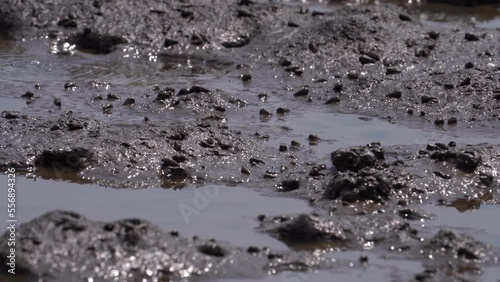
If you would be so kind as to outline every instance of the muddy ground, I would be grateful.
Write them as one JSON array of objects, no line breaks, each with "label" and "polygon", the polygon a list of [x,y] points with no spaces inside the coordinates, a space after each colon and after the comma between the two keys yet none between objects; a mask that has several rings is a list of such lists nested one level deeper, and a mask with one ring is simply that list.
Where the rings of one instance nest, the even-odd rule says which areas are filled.
[{"label": "muddy ground", "polygon": [[[286,243],[291,250],[279,253],[259,245],[244,249],[215,241],[184,237],[137,218],[108,223],[92,221],[69,211],[53,211],[19,227],[18,269],[29,279],[76,281],[91,278],[95,281],[139,281],[144,278],[174,281],[201,276],[207,279],[257,277],[288,271],[308,272],[321,269],[361,268],[370,262],[362,256],[356,264],[330,258],[337,251],[368,250],[390,258],[421,261],[425,271],[401,278],[407,281],[481,281],[483,268],[498,267],[500,249],[452,229],[430,234],[421,228],[421,220],[431,217],[421,204],[437,204],[465,211],[500,203],[500,144],[464,144],[450,138],[447,142],[393,146],[376,143],[339,149],[319,158],[309,152],[326,140],[314,133],[276,146],[267,145],[271,134],[286,134],[287,127],[277,132],[264,132],[254,125],[313,110],[361,114],[367,119],[378,118],[398,124],[469,137],[484,131],[494,138],[500,137],[500,30],[458,25],[452,27],[426,25],[408,11],[391,4],[322,9],[311,6],[261,1],[153,1],[7,1],[0,2],[0,33],[11,41],[39,41],[46,52],[69,57],[80,54],[88,56],[122,56],[121,60],[164,61],[163,76],[175,76],[177,63],[194,64],[193,75],[218,74],[245,88],[218,89],[216,82],[179,83],[160,77],[145,90],[108,83],[105,74],[86,80],[23,85],[25,89],[13,95],[28,102],[29,111],[4,110],[0,122],[1,145],[0,167],[12,167],[28,175],[117,188],[198,187],[209,184],[239,185],[275,192],[276,196],[304,198],[315,209],[311,214],[262,215],[254,220],[260,222],[259,230]],[[1,240],[0,253],[3,261],[8,251],[6,240]],[[133,73],[133,68],[116,69],[116,73]]]}]

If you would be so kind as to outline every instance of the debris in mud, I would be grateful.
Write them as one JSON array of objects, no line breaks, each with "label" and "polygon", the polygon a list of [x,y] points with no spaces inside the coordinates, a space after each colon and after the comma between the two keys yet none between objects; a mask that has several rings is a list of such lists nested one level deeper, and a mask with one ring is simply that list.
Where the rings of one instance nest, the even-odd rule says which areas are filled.
[{"label": "debris in mud", "polygon": [[379,143],[373,143],[366,146],[357,147],[353,147],[345,149],[340,149],[336,151],[331,154],[332,163],[334,164],[336,169],[340,171],[344,171],[348,170],[357,171],[363,168],[375,165],[378,161],[384,159],[384,153]]}]

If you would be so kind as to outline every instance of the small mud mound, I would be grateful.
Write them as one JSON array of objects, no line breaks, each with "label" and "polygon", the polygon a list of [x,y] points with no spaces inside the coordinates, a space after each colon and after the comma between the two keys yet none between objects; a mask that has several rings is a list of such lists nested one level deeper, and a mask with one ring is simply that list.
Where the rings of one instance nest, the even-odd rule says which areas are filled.
[{"label": "small mud mound", "polygon": [[[317,257],[307,254],[297,254],[275,253],[274,257],[281,258],[276,260],[265,251],[250,252],[211,240],[191,239],[181,238],[177,232],[166,232],[146,221],[138,219],[128,219],[107,223],[91,221],[78,214],[67,211],[51,211],[21,226],[16,232],[18,242],[22,242],[22,247],[16,249],[16,274],[38,277],[63,278],[86,277],[107,280],[111,277],[117,277],[122,281],[134,281],[153,278],[171,280],[180,280],[188,277],[204,275],[226,277],[244,276],[257,278],[266,275],[268,270],[274,273],[295,269],[295,264],[300,264],[305,271],[329,264]],[[0,270],[5,270],[7,256],[10,247],[7,245],[9,233],[4,233],[0,249],[2,266]]]}]

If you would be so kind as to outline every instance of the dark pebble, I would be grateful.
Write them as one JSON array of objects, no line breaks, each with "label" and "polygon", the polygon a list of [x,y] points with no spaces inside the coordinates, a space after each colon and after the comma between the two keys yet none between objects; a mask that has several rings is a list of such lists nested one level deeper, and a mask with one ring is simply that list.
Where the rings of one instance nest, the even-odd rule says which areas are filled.
[{"label": "dark pebble", "polygon": [[280,185],[281,189],[279,190],[286,192],[287,192],[299,189],[300,187],[300,181],[297,179],[286,179],[288,180],[283,180]]},{"label": "dark pebble", "polygon": [[472,69],[474,66],[475,65],[471,62],[467,62],[464,67],[466,68],[464,69]]},{"label": "dark pebble", "polygon": [[107,96],[107,100],[114,101],[112,100],[117,100],[120,98],[116,95],[111,93],[108,93]]},{"label": "dark pebble", "polygon": [[172,176],[176,178],[185,178],[188,176],[188,172],[184,168],[180,167],[172,167],[168,168],[168,173]]},{"label": "dark pebble", "polygon": [[369,51],[371,52],[365,52],[364,54],[373,59],[376,61],[380,61],[381,59],[380,55],[379,55],[376,53]]},{"label": "dark pebble", "polygon": [[272,114],[269,110],[265,109],[260,109],[259,113],[260,115],[264,115],[271,116]]},{"label": "dark pebble", "polygon": [[291,61],[285,58],[281,59],[278,62],[279,65],[283,67],[287,67],[291,65]]},{"label": "dark pebble", "polygon": [[296,23],[292,21],[290,21],[287,23],[288,27],[292,27],[295,28],[300,26]]},{"label": "dark pebble", "polygon": [[181,17],[186,18],[192,17],[195,14],[191,11],[183,10],[181,12]]},{"label": "dark pebble", "polygon": [[268,94],[266,93],[259,93],[258,96],[259,99],[263,101],[267,100]]},{"label": "dark pebble", "polygon": [[317,167],[313,167],[309,172],[308,175],[312,177],[318,177],[323,176],[325,175],[321,173]]},{"label": "dark pebble", "polygon": [[226,110],[226,108],[222,106],[218,105],[213,107],[215,108],[214,109],[220,112],[225,112]]},{"label": "dark pebble", "polygon": [[253,77],[249,74],[243,74],[241,77],[242,81],[247,82],[251,80],[252,78]]},{"label": "dark pebble", "polygon": [[19,113],[15,111],[3,111],[2,113],[2,117],[6,119],[15,119],[19,118]]},{"label": "dark pebble", "polygon": [[396,68],[387,68],[386,73],[386,75],[400,74],[401,72],[402,71]]},{"label": "dark pebble", "polygon": [[55,98],[53,102],[54,105],[58,107],[61,107],[62,104],[60,99],[59,98]]},{"label": "dark pebble", "polygon": [[456,142],[452,141],[451,140],[448,144],[449,147],[456,147]]},{"label": "dark pebble", "polygon": [[244,166],[242,166],[240,170],[241,173],[243,174],[250,175],[251,173],[248,168],[247,168]]},{"label": "dark pebble", "polygon": [[468,77],[466,78],[459,83],[458,86],[466,86],[471,84],[471,78]]},{"label": "dark pebble", "polygon": [[265,164],[265,162],[259,159],[255,158],[254,159],[253,157],[249,159],[249,163],[253,165],[261,164]]},{"label": "dark pebble", "polygon": [[431,102],[433,103],[438,101],[438,99],[437,98],[425,95],[421,97],[421,101],[423,104]]},{"label": "dark pebble", "polygon": [[334,91],[338,92],[342,91],[343,87],[343,84],[341,83],[335,83],[334,87],[333,88]]},{"label": "dark pebble", "polygon": [[439,177],[447,180],[452,178],[451,176],[442,172],[438,171],[434,171],[433,173],[437,176]]},{"label": "dark pebble", "polygon": [[64,88],[66,90],[74,90],[77,86],[77,85],[71,82],[67,82],[69,83],[65,83]]},{"label": "dark pebble", "polygon": [[438,33],[434,31],[430,31],[428,34],[431,39],[435,40],[439,38],[439,33]]},{"label": "dark pebble", "polygon": [[386,95],[389,98],[396,98],[398,99],[402,97],[402,92],[400,91],[394,91]]},{"label": "dark pebble", "polygon": [[278,175],[277,172],[268,170],[268,172],[267,170],[263,176],[263,178],[268,179],[276,179]]},{"label": "dark pebble", "polygon": [[27,99],[32,99],[34,98],[34,94],[33,93],[28,91],[29,92],[27,92],[20,97]]},{"label": "dark pebble", "polygon": [[448,119],[447,122],[449,125],[456,124],[457,124],[457,118],[453,117],[452,117]]},{"label": "dark pebble", "polygon": [[352,70],[348,72],[347,77],[348,78],[354,80],[359,78],[359,74],[356,71]]},{"label": "dark pebble", "polygon": [[103,100],[103,97],[100,95],[95,96],[93,99],[92,97],[92,101]]},{"label": "dark pebble", "polygon": [[470,33],[466,33],[464,38],[466,39],[464,40],[471,41],[479,41],[479,37],[477,35]]},{"label": "dark pebble", "polygon": [[339,103],[340,101],[341,100],[337,97],[333,97],[329,99],[323,104],[330,104]]},{"label": "dark pebble", "polygon": [[254,246],[250,246],[249,248],[248,246],[247,253],[253,254],[256,254],[260,252],[260,249],[259,248]]},{"label": "dark pebble", "polygon": [[168,48],[172,46],[177,45],[179,42],[175,40],[169,39],[168,38],[164,40],[164,47]]},{"label": "dark pebble", "polygon": [[187,157],[180,155],[174,155],[172,158],[175,162],[180,163],[184,162],[188,160]]},{"label": "dark pebble", "polygon": [[279,151],[282,152],[284,152],[288,150],[287,146],[285,145],[280,145],[279,147]]},{"label": "dark pebble", "polygon": [[493,184],[494,178],[493,176],[485,173],[480,173],[479,178],[480,182],[484,185],[487,186],[491,186]]},{"label": "dark pebble", "polygon": [[370,57],[366,56],[363,56],[359,57],[359,62],[364,65],[365,64],[372,64],[376,63],[376,60]]},{"label": "dark pebble", "polygon": [[292,140],[290,144],[291,147],[294,148],[300,148],[302,146],[298,141],[294,140]]},{"label": "dark pebble", "polygon": [[307,96],[309,93],[309,89],[307,88],[303,88],[299,90],[293,94],[296,97],[300,97]]},{"label": "dark pebble", "polygon": [[291,111],[287,108],[286,108],[281,107],[277,108],[276,112],[279,114],[286,114],[290,112]]},{"label": "dark pebble", "polygon": [[200,246],[198,246],[198,250],[202,253],[211,256],[220,257],[224,257],[226,252],[225,251],[222,247],[219,246],[214,243],[210,244],[208,244]]},{"label": "dark pebble", "polygon": [[237,12],[237,17],[253,17],[253,14],[248,11],[244,9],[238,9]]},{"label": "dark pebble", "polygon": [[77,22],[73,19],[62,19],[57,22],[57,25],[62,27],[65,28],[77,28]]},{"label": "dark pebble", "polygon": [[313,141],[311,142],[319,141],[320,139],[318,136],[314,134],[310,134],[308,137],[308,141]]},{"label": "dark pebble", "polygon": [[406,219],[409,220],[419,220],[423,218],[422,215],[421,215],[415,211],[410,209],[403,209],[398,212],[401,217]]},{"label": "dark pebble", "polygon": [[399,17],[399,19],[403,21],[407,21],[411,22],[412,20],[412,19],[409,15],[405,14],[400,14]]},{"label": "dark pebble", "polygon": [[179,163],[173,159],[167,158],[163,159],[162,160],[162,166],[163,168],[172,167],[179,167]]},{"label": "dark pebble", "polygon": [[131,105],[135,104],[135,99],[133,98],[128,98],[124,101],[123,105],[128,106],[126,105]]},{"label": "dark pebble", "polygon": [[73,123],[71,122],[67,124],[67,126],[70,131],[79,130],[84,128],[84,125],[79,123]]},{"label": "dark pebble", "polygon": [[311,52],[313,53],[317,53],[319,51],[315,43],[313,42],[309,42],[309,43],[308,47]]},{"label": "dark pebble", "polygon": [[434,124],[438,126],[443,125],[444,125],[445,121],[442,119],[436,119],[434,122]]}]

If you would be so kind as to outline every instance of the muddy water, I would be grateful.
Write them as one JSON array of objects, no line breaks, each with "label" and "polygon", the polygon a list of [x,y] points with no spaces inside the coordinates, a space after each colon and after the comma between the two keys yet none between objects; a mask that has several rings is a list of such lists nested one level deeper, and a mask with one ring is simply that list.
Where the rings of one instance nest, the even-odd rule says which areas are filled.
[{"label": "muddy water", "polygon": [[[119,94],[123,92],[146,96],[154,84],[167,85],[178,88],[194,84],[199,84],[222,89],[230,93],[235,93],[248,102],[248,106],[238,112],[239,117],[228,121],[230,127],[247,132],[261,132],[270,136],[267,146],[274,147],[297,140],[305,144],[304,151],[313,158],[325,158],[329,152],[338,148],[378,141],[385,145],[414,144],[454,141],[458,143],[499,143],[498,132],[475,130],[472,134],[402,124],[369,117],[327,112],[316,109],[306,113],[300,111],[300,105],[291,105],[291,115],[262,119],[255,113],[262,107],[274,108],[280,106],[280,95],[272,96],[265,102],[255,98],[259,92],[273,92],[268,86],[279,82],[279,75],[258,77],[259,85],[242,83],[239,77],[240,71],[220,57],[210,60],[164,56],[134,57],[132,50],[101,56],[72,51],[70,47],[66,54],[52,54],[46,42],[37,40],[19,43],[0,41],[0,82],[3,88],[0,94],[0,110],[17,110],[33,116],[60,115],[51,102],[58,97],[76,113],[109,122],[124,124],[141,122],[145,115],[154,120],[187,118],[191,114],[172,116],[163,108],[145,108],[139,105],[133,109],[119,109],[109,116],[99,111],[102,102],[93,102],[91,98],[112,91]],[[215,238],[243,247],[250,245],[267,246],[277,249],[287,249],[283,243],[255,231],[257,224],[255,218],[260,214],[284,214],[308,212],[312,209],[302,200],[271,197],[265,194],[266,187],[258,191],[237,187],[210,186],[176,191],[163,189],[129,190],[108,189],[89,184],[83,184],[18,177],[19,218],[23,223],[52,209],[69,209],[95,220],[107,221],[131,217],[146,219],[167,230],[175,230],[186,236],[199,236],[203,238]],[[472,234],[482,241],[500,247],[500,231],[495,223],[500,211],[497,206],[481,206],[476,209],[461,212],[452,207],[428,205],[425,209],[433,214],[433,219],[425,222],[430,232],[439,227],[445,227]],[[328,271],[304,274],[288,273],[269,277],[259,281],[329,281],[333,278],[340,281],[376,281],[401,280],[423,270],[419,262],[384,260],[374,255],[367,269]],[[480,7],[467,10],[448,6],[424,4],[411,6],[412,11],[428,24],[441,24],[445,25],[470,24],[488,28],[500,28],[499,10],[495,7]],[[179,208],[184,205],[194,207],[197,196],[195,192],[210,193],[206,207],[198,209],[199,213],[186,220]],[[63,85],[68,81],[88,85],[93,80],[110,83],[73,93],[59,94]],[[498,281],[498,270],[486,270],[485,281]],[[308,134],[317,134],[321,139],[317,145],[307,145]],[[37,97],[34,101],[27,101],[19,97],[27,91],[33,91]],[[356,261],[360,254],[351,252],[341,255]],[[317,4],[316,9],[334,9],[340,3],[334,2],[329,8]],[[0,208],[5,211],[5,203],[1,202]],[[0,181],[6,182],[5,176],[1,176]],[[40,90],[35,89],[36,84],[40,84]],[[212,197],[213,191],[219,191]],[[168,70],[169,76],[163,74]]]},{"label": "muddy water", "polygon": [[[284,244],[266,235],[254,231],[258,223],[255,219],[261,214],[281,214],[311,212],[306,202],[299,200],[266,196],[265,193],[245,188],[217,186],[207,186],[196,189],[183,189],[179,190],[165,189],[125,190],[104,188],[94,185],[81,185],[60,181],[50,181],[39,179],[28,179],[20,176],[16,181],[18,202],[20,207],[18,213],[20,222],[27,222],[44,213],[55,209],[70,210],[80,213],[93,220],[110,221],[126,218],[138,218],[145,219],[169,231],[178,231],[182,236],[189,237],[196,236],[207,239],[214,238],[226,241],[238,246],[245,247],[250,245],[267,246],[276,249],[287,249]],[[7,182],[7,176],[1,175],[0,181]],[[6,202],[1,201],[0,208],[6,209]]]}]

